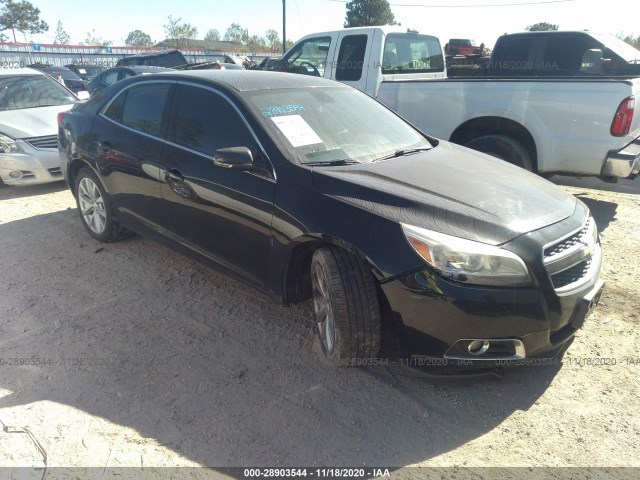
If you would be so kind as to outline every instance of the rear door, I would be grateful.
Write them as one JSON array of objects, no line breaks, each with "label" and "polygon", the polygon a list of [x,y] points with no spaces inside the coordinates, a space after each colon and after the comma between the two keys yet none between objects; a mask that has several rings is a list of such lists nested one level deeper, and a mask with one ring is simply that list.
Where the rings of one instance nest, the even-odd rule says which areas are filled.
[{"label": "rear door", "polygon": [[97,165],[103,177],[105,185],[113,198],[119,215],[131,221],[136,221],[156,231],[162,215],[159,204],[161,199],[159,165],[163,152],[167,125],[165,113],[176,82],[160,81],[151,81],[135,85],[120,92],[103,110],[95,119],[92,128],[96,151]]},{"label": "rear door", "polygon": [[[223,93],[210,88],[181,82],[177,87],[171,112],[167,146],[162,157],[163,228],[171,239],[198,254],[260,286],[266,284],[270,242],[272,213],[275,188],[275,177],[270,162],[248,124],[231,99]],[[213,159],[216,149],[244,146],[252,152],[254,164],[265,168],[270,174],[260,174],[214,166]]]},{"label": "rear door", "polygon": [[369,35],[365,33],[353,34],[346,33],[340,33],[338,41],[337,55],[335,61],[335,70],[332,78],[336,80],[352,86],[362,91],[366,91],[370,47],[371,40]]}]

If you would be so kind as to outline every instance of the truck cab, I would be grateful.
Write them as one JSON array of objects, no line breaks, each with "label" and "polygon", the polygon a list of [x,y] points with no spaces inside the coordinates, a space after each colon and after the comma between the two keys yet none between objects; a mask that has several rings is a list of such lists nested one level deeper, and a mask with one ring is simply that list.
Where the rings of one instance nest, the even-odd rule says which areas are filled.
[{"label": "truck cab", "polygon": [[268,69],[323,77],[346,83],[375,97],[381,83],[385,81],[442,78],[446,78],[446,71],[442,47],[437,37],[421,34],[415,31],[395,26],[376,26],[351,28],[338,31],[316,33],[302,38],[278,61],[270,62]]}]

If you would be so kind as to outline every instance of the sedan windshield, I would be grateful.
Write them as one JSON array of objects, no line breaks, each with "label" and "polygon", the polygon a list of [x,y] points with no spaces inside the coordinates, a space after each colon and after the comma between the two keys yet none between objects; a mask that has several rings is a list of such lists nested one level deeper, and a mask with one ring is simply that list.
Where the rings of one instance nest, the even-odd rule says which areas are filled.
[{"label": "sedan windshield", "polygon": [[0,111],[6,111],[38,107],[66,105],[76,102],[77,98],[70,92],[54,80],[44,75],[10,75],[8,76],[0,76]]},{"label": "sedan windshield", "polygon": [[366,163],[392,156],[397,152],[431,147],[427,140],[409,125],[376,101],[354,89],[346,87],[329,87],[262,91],[252,92],[251,98],[256,114],[271,135],[281,147],[296,162],[306,164],[341,164],[357,162]]}]

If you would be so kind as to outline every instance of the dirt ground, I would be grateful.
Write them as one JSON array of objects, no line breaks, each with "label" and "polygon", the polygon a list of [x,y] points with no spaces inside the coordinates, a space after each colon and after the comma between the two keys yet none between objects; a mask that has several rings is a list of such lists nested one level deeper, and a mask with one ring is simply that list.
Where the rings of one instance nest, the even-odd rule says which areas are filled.
[{"label": "dirt ground", "polygon": [[[414,378],[396,367],[335,369],[320,362],[307,306],[287,308],[240,283],[139,236],[114,244],[100,245],[82,228],[71,193],[60,183],[32,188],[0,188],[0,467],[93,467],[78,478],[112,467],[214,466],[213,470],[189,470],[190,477],[221,475],[214,467],[246,466],[531,467],[640,467],[640,356],[639,325],[640,179],[616,193],[578,183],[564,187],[590,206],[601,233],[604,255],[602,277],[607,282],[601,303],[558,365],[507,370],[500,379],[446,383]],[[394,476],[411,477],[427,470],[410,469],[396,470]],[[514,478],[527,478],[528,468]]]}]

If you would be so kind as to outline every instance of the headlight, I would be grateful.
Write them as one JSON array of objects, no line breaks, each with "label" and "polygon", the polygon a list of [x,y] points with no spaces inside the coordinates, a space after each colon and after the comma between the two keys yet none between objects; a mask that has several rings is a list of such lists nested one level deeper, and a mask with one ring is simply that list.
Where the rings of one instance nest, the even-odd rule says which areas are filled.
[{"label": "headlight", "polygon": [[0,133],[0,153],[18,153],[22,151],[14,139],[4,134]]},{"label": "headlight", "polygon": [[498,286],[527,286],[532,284],[531,277],[525,264],[522,259],[513,253],[501,248],[440,233],[409,225],[400,224],[409,243],[418,254],[442,276],[460,282],[474,284]]}]

